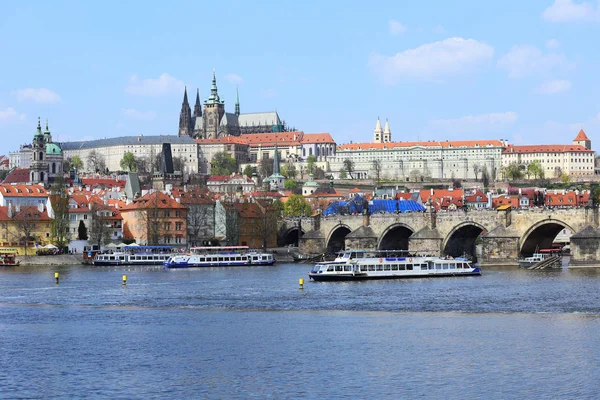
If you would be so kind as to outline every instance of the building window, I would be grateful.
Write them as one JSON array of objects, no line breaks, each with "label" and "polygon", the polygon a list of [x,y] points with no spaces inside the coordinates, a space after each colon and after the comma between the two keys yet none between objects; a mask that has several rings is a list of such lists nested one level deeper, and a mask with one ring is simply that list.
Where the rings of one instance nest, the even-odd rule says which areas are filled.
[{"label": "building window", "polygon": [[176,230],[178,231],[182,230],[182,223],[180,222],[176,222],[175,227],[176,225]]}]

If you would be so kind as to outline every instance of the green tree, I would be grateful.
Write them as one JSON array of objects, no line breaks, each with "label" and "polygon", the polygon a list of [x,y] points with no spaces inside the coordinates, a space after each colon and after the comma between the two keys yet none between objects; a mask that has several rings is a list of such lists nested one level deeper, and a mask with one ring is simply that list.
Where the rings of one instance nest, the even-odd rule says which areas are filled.
[{"label": "green tree", "polygon": [[247,176],[248,178],[252,178],[252,176],[254,172],[254,168],[250,165],[246,165],[246,166],[243,171],[243,175]]},{"label": "green tree", "polygon": [[567,173],[563,173],[560,178],[562,183],[567,184],[571,182],[571,178],[570,177]]},{"label": "green tree", "polygon": [[317,157],[313,155],[309,155],[306,160],[307,166],[307,172],[310,174],[314,174],[315,168],[315,164],[317,161]]},{"label": "green tree", "polygon": [[76,155],[72,157],[71,162],[71,166],[77,170],[78,171],[79,171],[84,168],[82,167],[84,166],[83,162],[79,156],[77,155]]},{"label": "green tree", "polygon": [[297,182],[293,179],[288,179],[284,181],[284,188],[287,190],[293,190],[297,188]]},{"label": "green tree", "polygon": [[487,166],[483,166],[482,171],[482,181],[484,188],[488,188],[490,181],[490,179],[488,171]]},{"label": "green tree", "polygon": [[290,179],[296,179],[298,172],[295,165],[291,163],[287,163],[289,164],[286,164],[286,172],[285,176],[286,176]]},{"label": "green tree", "polygon": [[213,157],[211,163],[211,175],[229,175],[237,170],[237,164],[236,160],[232,157],[230,153],[226,152],[217,152]]},{"label": "green tree", "polygon": [[311,215],[312,209],[309,204],[306,200],[302,195],[297,194],[292,196],[285,202],[284,209],[284,214],[287,216],[292,216]]},{"label": "green tree", "polygon": [[344,169],[347,172],[351,179],[353,179],[353,175],[352,174],[354,171],[355,166],[353,160],[349,158],[348,158],[343,161]]},{"label": "green tree", "polygon": [[539,176],[539,178],[542,179],[544,178],[544,170],[540,161],[538,160],[533,160],[527,167],[528,174],[533,175],[537,180]]},{"label": "green tree", "polygon": [[68,207],[69,199],[66,187],[66,183],[64,178],[62,175],[58,175],[55,179],[50,192],[51,206],[53,214],[53,217],[51,225],[51,235],[53,243],[58,247],[62,249],[68,246],[70,233],[69,228],[69,211]]},{"label": "green tree", "polygon": [[347,171],[346,173],[345,169],[341,168],[339,172],[340,174],[340,179],[346,179],[348,178]]},{"label": "green tree", "polygon": [[126,170],[134,172],[136,171],[136,159],[133,153],[129,152],[125,152],[127,153],[124,153],[123,157],[120,161],[120,167],[124,170]]},{"label": "green tree", "polygon": [[88,235],[87,228],[83,220],[80,220],[80,222],[78,228],[78,239],[81,240],[86,240],[88,239]]},{"label": "green tree", "polygon": [[506,175],[509,180],[515,180],[520,179],[524,176],[522,170],[518,164],[514,163],[513,163],[506,167]]},{"label": "green tree", "polygon": [[96,150],[92,150],[88,155],[87,160],[88,166],[88,170],[98,173],[100,172],[104,172],[106,168],[106,165],[104,157],[101,153]]}]

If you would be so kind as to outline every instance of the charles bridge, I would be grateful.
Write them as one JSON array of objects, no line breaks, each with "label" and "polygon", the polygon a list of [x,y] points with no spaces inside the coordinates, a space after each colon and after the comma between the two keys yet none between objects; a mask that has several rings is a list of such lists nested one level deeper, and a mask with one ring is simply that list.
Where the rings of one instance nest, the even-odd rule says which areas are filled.
[{"label": "charles bridge", "polygon": [[[394,214],[320,216],[291,219],[284,222],[280,228],[280,243],[298,243],[300,253],[307,254],[333,253],[342,249],[365,249],[426,251],[438,255],[461,256],[465,254],[475,255],[475,243],[480,244],[481,250],[478,259],[482,265],[516,264],[520,257],[531,255],[538,248],[549,248],[559,232],[566,228],[579,233],[573,236],[571,241],[572,261],[590,264],[600,259],[598,220],[597,208],[576,208],[554,209],[478,210],[443,212],[430,211]],[[583,238],[584,242],[577,242],[577,237]]]}]

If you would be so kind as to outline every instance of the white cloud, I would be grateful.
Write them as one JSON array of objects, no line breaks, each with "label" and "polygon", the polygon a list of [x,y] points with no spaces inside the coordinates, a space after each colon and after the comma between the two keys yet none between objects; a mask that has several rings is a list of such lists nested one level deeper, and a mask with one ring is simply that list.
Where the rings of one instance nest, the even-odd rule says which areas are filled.
[{"label": "white cloud", "polygon": [[463,128],[470,127],[479,127],[487,125],[511,125],[515,123],[518,118],[518,114],[515,112],[506,112],[502,113],[493,113],[474,115],[464,116],[459,118],[434,120],[430,121],[430,125],[438,127]]},{"label": "white cloud", "polygon": [[229,83],[234,84],[240,84],[244,82],[243,78],[238,75],[233,73],[228,73],[230,74],[226,74],[224,77]]},{"label": "white cloud", "polygon": [[551,39],[546,42],[546,46],[548,49],[552,49],[560,47],[560,43],[558,40],[554,39]]},{"label": "white cloud", "polygon": [[37,103],[50,104],[55,103],[61,100],[61,97],[55,92],[46,88],[24,88],[12,92],[12,94],[16,95],[18,101],[22,102],[25,101],[31,101]]},{"label": "white cloud", "polygon": [[529,74],[533,74],[545,72],[559,66],[565,66],[569,64],[563,54],[551,53],[544,54],[541,50],[534,46],[526,45],[515,45],[510,51],[499,59],[497,63],[498,67],[505,69],[509,72],[509,77],[513,78],[517,78],[525,76]]},{"label": "white cloud", "polygon": [[153,120],[157,117],[155,113],[150,111],[146,112],[142,112],[134,109],[122,109],[122,114],[130,118],[138,120]]},{"label": "white cloud", "polygon": [[0,110],[0,121],[7,121],[15,119],[24,120],[26,115],[22,113],[18,113],[14,108],[10,107],[7,108],[3,110]]},{"label": "white cloud", "polygon": [[149,78],[140,80],[137,75],[133,75],[130,79],[126,88],[126,92],[130,94],[145,96],[159,96],[176,93],[181,93],[184,88],[184,82],[166,73],[162,73],[159,77],[155,79]]},{"label": "white cloud", "polygon": [[550,7],[546,8],[542,14],[542,19],[543,19],[549,22],[591,22],[600,20],[600,5],[596,7],[592,2],[576,2],[572,0],[555,0],[553,4]]},{"label": "white cloud", "polygon": [[389,33],[395,36],[400,35],[407,31],[407,28],[398,21],[394,20],[390,20],[388,25],[389,27]]},{"label": "white cloud", "polygon": [[570,81],[566,80],[552,80],[541,84],[537,91],[542,94],[556,94],[568,91],[572,86]]},{"label": "white cloud", "polygon": [[494,51],[493,47],[485,43],[472,39],[466,39],[458,37],[454,37],[437,42],[425,44],[413,49],[409,49],[391,56],[386,56],[376,53],[370,56],[369,65],[375,74],[386,84],[394,84],[403,78],[409,78],[413,77],[427,79],[437,79],[444,76],[459,74],[466,72],[481,64],[487,62],[493,57]]}]

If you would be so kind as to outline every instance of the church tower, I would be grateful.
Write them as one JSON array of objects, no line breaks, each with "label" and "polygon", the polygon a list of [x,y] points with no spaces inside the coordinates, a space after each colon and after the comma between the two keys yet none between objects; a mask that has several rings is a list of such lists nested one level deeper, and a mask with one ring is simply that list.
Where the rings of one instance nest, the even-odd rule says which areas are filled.
[{"label": "church tower", "polygon": [[573,141],[573,144],[578,145],[584,146],[587,150],[591,150],[591,141],[587,136],[583,130],[584,129],[581,129],[576,137]]},{"label": "church tower", "polygon": [[239,92],[237,86],[236,88],[236,98],[235,109],[235,113],[238,117],[240,115],[240,111],[239,96]]},{"label": "church tower", "polygon": [[38,123],[36,132],[34,135],[32,145],[32,162],[30,168],[30,181],[33,183],[48,183],[48,164],[45,158],[46,148],[46,142],[41,126],[39,116],[38,118]]},{"label": "church tower", "polygon": [[193,128],[192,120],[191,115],[191,110],[188,102],[187,93],[187,87],[184,90],[184,97],[180,114],[179,125],[179,136],[192,136]]},{"label": "church tower", "polygon": [[390,129],[388,120],[386,118],[386,121],[383,133],[383,141],[384,143],[388,143],[391,142],[391,131]]},{"label": "church tower", "polygon": [[222,117],[225,113],[224,108],[224,102],[219,98],[216,80],[215,70],[213,68],[213,76],[210,96],[204,103],[204,118],[203,118],[205,138],[219,138],[219,128]]},{"label": "church tower", "polygon": [[382,143],[383,139],[383,131],[380,122],[379,118],[378,117],[374,133],[374,143]]}]

